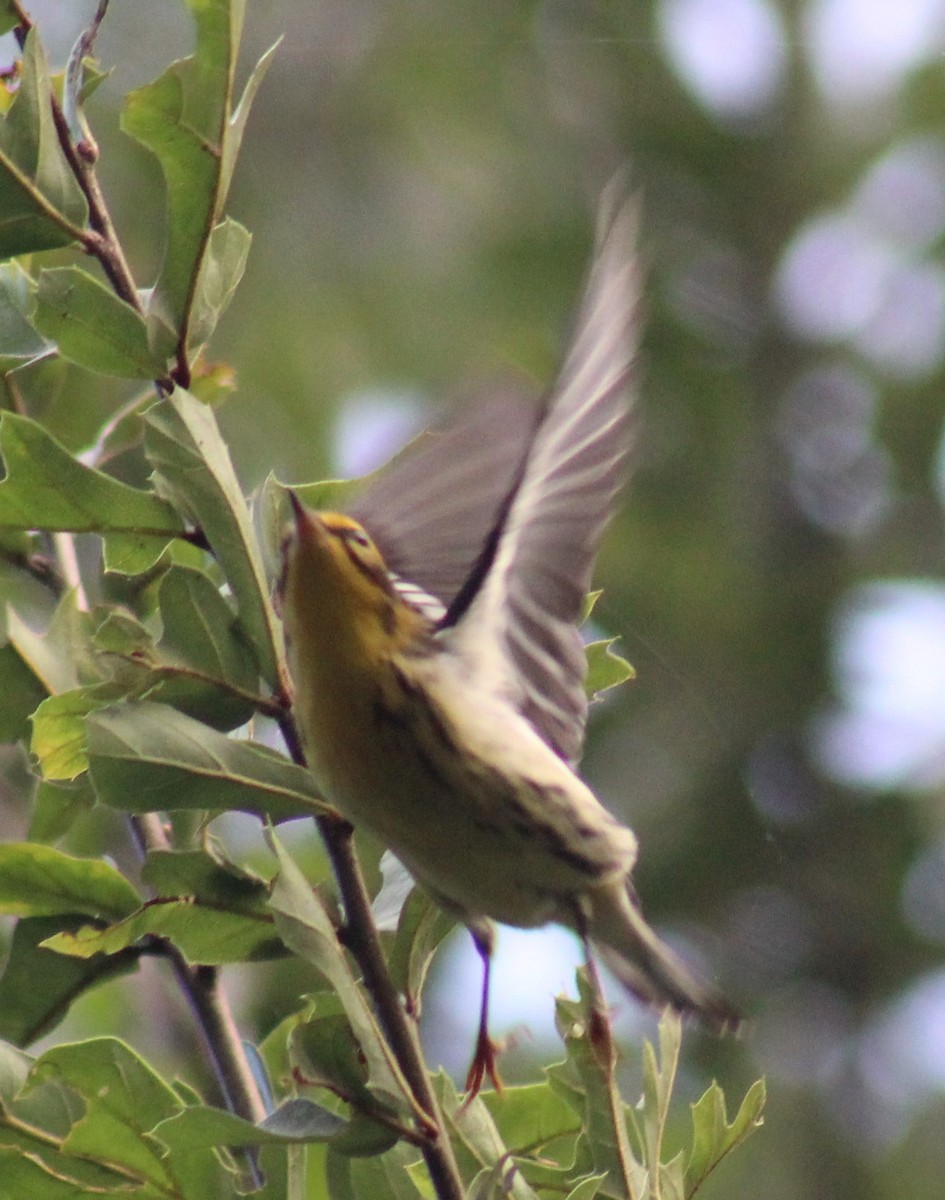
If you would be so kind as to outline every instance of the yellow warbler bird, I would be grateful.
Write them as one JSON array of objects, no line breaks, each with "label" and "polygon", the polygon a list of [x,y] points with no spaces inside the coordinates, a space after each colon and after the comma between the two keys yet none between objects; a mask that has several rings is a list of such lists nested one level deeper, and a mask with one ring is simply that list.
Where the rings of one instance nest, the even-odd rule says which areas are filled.
[{"label": "yellow warbler bird", "polygon": [[626,469],[639,293],[635,209],[628,202],[601,218],[598,241],[569,351],[551,395],[539,405],[506,399],[468,407],[452,426],[433,432],[358,498],[349,515],[306,510],[293,495],[294,519],[284,545],[280,593],[296,716],[309,764],[328,800],[353,823],[372,832],[396,855],[432,897],[469,927],[486,964],[479,1039],[467,1086],[476,1091],[486,1072],[497,1081],[486,1021],[493,920],[524,928],[559,922],[593,945],[623,984],[646,1004],[698,1015],[710,1028],[722,1029],[738,1023],[733,1010],[711,986],[697,980],[645,922],[629,878],[637,853],[636,837],[601,805],[576,772],[586,720],[585,655],[577,627],[598,545]]}]

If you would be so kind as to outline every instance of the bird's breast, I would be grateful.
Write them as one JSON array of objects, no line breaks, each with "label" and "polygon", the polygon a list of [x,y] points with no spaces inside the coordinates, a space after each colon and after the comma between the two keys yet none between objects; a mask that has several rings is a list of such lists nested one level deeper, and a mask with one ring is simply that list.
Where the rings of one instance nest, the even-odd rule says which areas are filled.
[{"label": "bird's breast", "polygon": [[572,896],[629,870],[635,854],[634,837],[606,812],[586,786],[540,738],[509,702],[476,685],[475,678],[445,655],[390,660],[383,668],[335,679],[321,699],[311,695],[300,714],[310,764],[328,800],[354,823],[374,834],[403,861],[417,879],[462,915],[484,915],[513,925],[532,926],[557,918]]}]

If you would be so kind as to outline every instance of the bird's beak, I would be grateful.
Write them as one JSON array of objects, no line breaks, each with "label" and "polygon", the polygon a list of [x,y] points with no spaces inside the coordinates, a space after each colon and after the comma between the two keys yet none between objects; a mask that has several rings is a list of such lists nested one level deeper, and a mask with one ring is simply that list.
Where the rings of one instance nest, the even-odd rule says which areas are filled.
[{"label": "bird's beak", "polygon": [[325,525],[318,513],[305,506],[293,490],[287,488],[287,493],[292,509],[292,517],[294,526],[293,533],[296,540],[324,545],[328,539]]},{"label": "bird's beak", "polygon": [[306,520],[307,514],[305,507],[299,499],[295,491],[291,489],[287,489],[287,493],[293,512],[296,529],[298,530]]}]

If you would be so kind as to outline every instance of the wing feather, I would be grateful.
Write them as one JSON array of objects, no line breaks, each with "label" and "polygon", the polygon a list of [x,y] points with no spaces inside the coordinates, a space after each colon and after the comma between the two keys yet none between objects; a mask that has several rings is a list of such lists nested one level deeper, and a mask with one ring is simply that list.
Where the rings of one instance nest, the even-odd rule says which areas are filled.
[{"label": "wing feather", "polygon": [[454,644],[507,691],[545,740],[565,759],[574,764],[581,753],[587,705],[582,683],[586,669],[582,643],[576,626],[590,582],[593,562],[617,492],[624,479],[631,440],[631,384],[637,341],[640,280],[636,251],[637,205],[626,200],[615,212],[604,216],[572,343],[506,513],[481,585],[463,614],[448,613]]},{"label": "wing feather", "polygon": [[604,198],[596,248],[570,346],[554,390],[545,402],[505,393],[463,406],[454,422],[426,433],[358,497],[349,510],[373,537],[402,596],[440,622],[440,633],[490,685],[503,688],[550,746],[573,765],[581,754],[587,706],[583,686],[586,664],[577,623],[590,584],[593,561],[625,472],[630,443],[632,369],[636,352],[640,279],[636,251],[637,207],[631,200],[615,206]]},{"label": "wing feather", "polygon": [[441,602],[444,611],[450,607],[471,576],[491,531],[499,524],[510,494],[515,490],[542,408],[537,400],[508,388],[479,401],[463,405],[452,423],[426,432],[355,500],[349,511],[370,533],[391,572]]}]

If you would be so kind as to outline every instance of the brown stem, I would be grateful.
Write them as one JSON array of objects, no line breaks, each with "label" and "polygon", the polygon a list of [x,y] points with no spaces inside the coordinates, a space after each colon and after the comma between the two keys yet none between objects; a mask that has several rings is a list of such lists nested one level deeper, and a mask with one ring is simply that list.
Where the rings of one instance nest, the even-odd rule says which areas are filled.
[{"label": "brown stem", "polygon": [[227,996],[220,984],[220,974],[217,968],[210,966],[190,966],[177,952],[169,957],[176,978],[194,1013],[227,1108],[255,1125],[265,1118],[266,1110],[244,1051],[240,1034],[232,1015]]},{"label": "brown stem", "polygon": [[22,51],[28,33],[33,27],[33,22],[29,15],[17,0],[10,0],[10,6],[17,16],[17,24],[13,32],[19,47]]},{"label": "brown stem", "polygon": [[[50,104],[58,139],[73,174],[85,194],[89,210],[89,223],[93,232],[82,240],[87,252],[97,258],[117,294],[143,315],[144,311],[131,271],[124,254],[94,170],[94,162],[97,155],[93,143],[84,140],[77,145],[62,105],[55,95],[50,94]],[[100,0],[92,21],[80,39],[73,53],[81,59],[90,52],[107,7],[108,0]],[[81,64],[76,68],[81,72]]]},{"label": "brown stem", "polygon": [[[71,170],[86,198],[89,212],[88,221],[90,227],[79,240],[88,254],[97,259],[117,295],[144,317],[145,311],[134,278],[120,242],[94,168],[96,153],[90,153],[89,146],[84,143],[76,145],[62,106],[55,95],[50,94],[50,105],[59,143]],[[154,380],[160,394],[173,391],[173,382],[168,378]],[[24,20],[17,30],[17,36],[22,46],[22,39],[32,26],[24,13]],[[104,7],[101,3],[88,33],[93,36],[104,13]]]},{"label": "brown stem", "polygon": [[[435,1137],[420,1145],[438,1200],[462,1200],[463,1186],[444,1119],[431,1084],[414,1023],[409,1019],[389,972],[372,912],[370,900],[353,844],[351,826],[346,822],[322,816],[315,820],[326,847],[344,905],[347,931],[346,944],[361,970],[366,988],[373,1000],[381,1026],[419,1106],[428,1116]],[[290,716],[286,714],[279,724],[293,760],[300,765],[307,765],[296,727]]]}]

